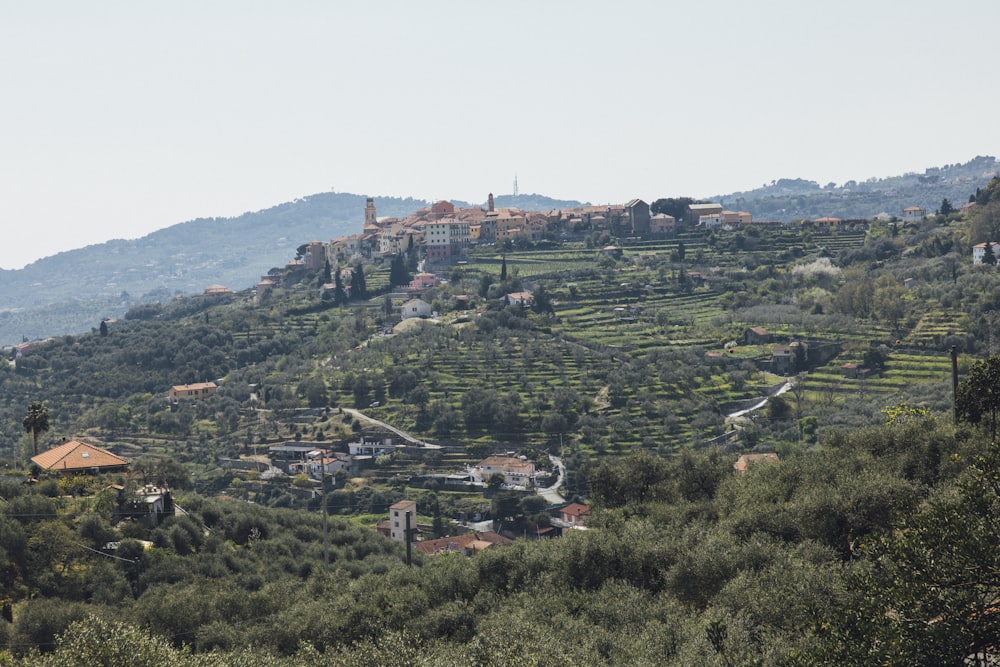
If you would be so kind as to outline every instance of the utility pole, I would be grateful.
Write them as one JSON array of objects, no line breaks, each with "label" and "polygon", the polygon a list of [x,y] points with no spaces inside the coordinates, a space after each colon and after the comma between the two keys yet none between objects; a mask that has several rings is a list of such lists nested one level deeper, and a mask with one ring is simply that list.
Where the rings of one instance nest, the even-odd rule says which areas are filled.
[{"label": "utility pole", "polygon": [[406,550],[406,562],[407,566],[412,566],[411,553],[411,512],[407,511],[405,513],[405,533],[404,531]]},{"label": "utility pole", "polygon": [[958,359],[957,346],[952,345],[950,350],[952,365],[953,402],[953,417],[954,423],[958,424],[957,388],[958,390]]},{"label": "utility pole", "polygon": [[329,541],[328,520],[327,497],[327,477],[325,469],[325,463],[321,459],[322,503],[323,546],[325,572],[329,573]]}]

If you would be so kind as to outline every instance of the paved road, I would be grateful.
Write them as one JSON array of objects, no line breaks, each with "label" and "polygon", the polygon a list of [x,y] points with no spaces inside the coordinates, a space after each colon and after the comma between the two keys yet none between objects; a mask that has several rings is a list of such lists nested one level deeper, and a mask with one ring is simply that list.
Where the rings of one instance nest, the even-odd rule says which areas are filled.
[{"label": "paved road", "polygon": [[555,483],[549,487],[538,490],[538,495],[542,496],[552,505],[565,503],[565,499],[557,492],[562,483],[565,476],[565,467],[561,460],[557,457],[550,455],[549,458],[558,473]]},{"label": "paved road", "polygon": [[346,413],[354,417],[376,425],[386,429],[398,435],[410,444],[420,447],[430,449],[441,449],[440,445],[429,443],[419,439],[389,424],[365,415],[356,409],[348,408],[340,408]]}]

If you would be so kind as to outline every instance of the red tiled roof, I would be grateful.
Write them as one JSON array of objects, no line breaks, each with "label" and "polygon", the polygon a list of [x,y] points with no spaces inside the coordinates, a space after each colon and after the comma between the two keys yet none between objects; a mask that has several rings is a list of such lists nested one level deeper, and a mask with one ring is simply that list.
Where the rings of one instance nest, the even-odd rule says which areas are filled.
[{"label": "red tiled roof", "polygon": [[30,459],[42,469],[59,471],[68,470],[86,470],[94,468],[107,468],[122,467],[130,464],[127,460],[117,456],[108,451],[78,440],[72,440],[36,456]]}]

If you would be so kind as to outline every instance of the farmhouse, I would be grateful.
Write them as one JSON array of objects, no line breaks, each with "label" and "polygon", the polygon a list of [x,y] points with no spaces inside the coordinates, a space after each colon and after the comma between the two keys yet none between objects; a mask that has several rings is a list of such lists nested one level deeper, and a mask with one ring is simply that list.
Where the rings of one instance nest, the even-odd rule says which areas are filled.
[{"label": "farmhouse", "polygon": [[762,345],[770,342],[770,336],[766,329],[762,327],[749,327],[744,334],[745,345]]},{"label": "farmhouse", "polygon": [[172,386],[169,392],[169,397],[172,401],[176,401],[180,399],[204,399],[214,395],[217,389],[217,385],[213,382],[200,383]]}]

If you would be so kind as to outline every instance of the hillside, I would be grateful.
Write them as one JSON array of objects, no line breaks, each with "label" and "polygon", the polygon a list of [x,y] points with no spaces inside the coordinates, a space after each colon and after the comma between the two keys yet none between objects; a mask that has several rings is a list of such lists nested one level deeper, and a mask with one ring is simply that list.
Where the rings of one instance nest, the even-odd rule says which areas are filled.
[{"label": "hillside", "polygon": [[[0,637],[12,664],[100,664],[122,655],[164,664],[527,665],[968,664],[992,651],[1000,620],[995,618],[1000,459],[986,424],[953,423],[949,349],[956,346],[962,378],[974,378],[992,347],[991,328],[1000,273],[971,263],[968,239],[998,212],[992,186],[979,211],[908,224],[681,232],[677,237],[622,246],[622,256],[597,251],[602,237],[510,250],[478,249],[423,296],[443,315],[437,322],[387,335],[405,295],[387,291],[388,267],[365,266],[370,295],[340,306],[321,296],[316,272],[293,271],[262,300],[245,291],[223,298],[196,296],[136,307],[106,330],[53,340],[0,372],[0,440],[10,474],[0,482],[0,596],[11,603]],[[362,423],[343,408],[355,408],[442,447],[398,449],[336,476],[324,501],[307,476],[265,476],[254,465],[273,445],[294,443],[343,451]],[[561,492],[591,505],[588,529],[544,540],[555,523],[545,500],[529,491],[448,488],[435,479],[488,455],[508,451],[542,466],[551,452],[566,464]],[[80,435],[134,460],[135,474],[45,478],[27,485],[18,474],[32,441],[20,421],[29,400],[43,401],[52,417],[41,448]],[[451,518],[481,515],[519,539],[474,555],[417,553],[408,568],[402,546],[379,536],[371,526],[402,498],[415,501],[427,539],[451,532]],[[185,512],[152,527],[120,518],[120,505],[140,480],[168,480]],[[166,387],[219,379],[219,392],[202,401],[167,402]],[[777,375],[771,357],[806,342],[801,367]],[[507,293],[533,289],[536,308],[508,303]],[[740,454],[777,454],[736,472]],[[766,397],[765,405],[740,417],[730,416]],[[319,511],[329,513],[329,541]]]},{"label": "hillside", "polygon": [[[297,246],[314,239],[327,241],[334,237],[360,232],[365,196],[340,193],[321,193],[234,218],[199,219],[171,226],[134,240],[115,240],[47,257],[18,270],[0,271],[0,344],[90,330],[104,317],[120,317],[129,307],[141,303],[171,299],[174,295],[198,293],[211,284],[221,284],[236,290],[253,286],[272,266],[283,266],[294,257]],[[379,215],[405,215],[427,204],[413,199],[378,198]]]},{"label": "hillside", "polygon": [[968,198],[1000,171],[1000,164],[993,156],[979,156],[966,163],[927,168],[922,174],[910,173],[898,176],[878,178],[873,177],[863,181],[852,181],[839,185],[831,183],[822,186],[816,182],[795,178],[779,179],[754,190],[721,195],[711,198],[731,209],[751,212],[755,220],[778,220],[785,222],[830,216],[845,219],[870,219],[882,213],[899,217],[904,208],[912,206],[924,207],[929,213],[936,212],[945,197],[956,208],[967,202]]},{"label": "hillside", "polygon": [[[114,240],[44,258],[18,270],[0,270],[0,345],[64,334],[84,332],[96,326],[102,318],[119,317],[133,305],[170,299],[179,294],[198,294],[208,285],[221,284],[235,290],[250,288],[271,268],[283,266],[294,257],[297,246],[314,239],[323,241],[360,232],[366,196],[343,193],[320,193],[233,218],[198,219],[174,225],[137,239]],[[539,195],[499,196],[500,205],[545,210],[580,205],[576,202],[557,200]],[[423,201],[393,197],[377,197],[378,216],[403,217],[429,204]]]},{"label": "hillside", "polygon": [[[111,241],[45,258],[18,270],[0,270],[0,345],[90,330],[103,318],[119,317],[133,305],[170,299],[179,294],[194,294],[215,283],[239,290],[251,286],[272,267],[285,265],[300,244],[316,239],[323,241],[360,231],[365,197],[343,193],[320,193],[234,218],[198,219],[169,227],[138,239]],[[924,173],[821,186],[801,179],[781,179],[759,189],[714,197],[730,209],[751,211],[755,219],[789,221],[829,216],[850,219],[870,218],[881,213],[899,215],[905,206],[921,206],[933,213],[945,197],[958,208],[999,169],[995,157],[978,157],[967,163],[925,169]],[[581,205],[576,201],[558,200],[535,194],[497,195],[495,205],[542,211],[556,210]],[[404,216],[429,204],[418,200],[379,196],[376,202],[380,216]]]}]

